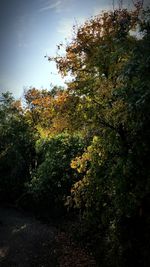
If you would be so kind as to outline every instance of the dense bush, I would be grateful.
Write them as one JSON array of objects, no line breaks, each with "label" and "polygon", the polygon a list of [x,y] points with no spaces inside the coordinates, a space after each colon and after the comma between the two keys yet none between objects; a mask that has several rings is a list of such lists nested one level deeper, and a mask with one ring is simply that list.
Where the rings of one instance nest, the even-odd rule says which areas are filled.
[{"label": "dense bush", "polygon": [[20,197],[24,190],[24,183],[30,179],[30,171],[33,165],[35,152],[34,151],[34,138],[32,129],[30,128],[26,119],[22,112],[22,109],[16,106],[16,103],[10,93],[6,93],[1,96],[0,113],[0,137],[1,135],[0,144],[0,199],[4,201],[15,201],[19,197]]},{"label": "dense bush", "polygon": [[39,161],[37,168],[32,174],[32,178],[30,183],[28,185],[28,190],[33,197],[35,204],[38,204],[39,209],[48,209],[51,213],[55,213],[55,215],[59,215],[63,211],[64,203],[65,196],[69,194],[70,189],[72,185],[77,179],[77,172],[70,168],[70,162],[75,156],[80,154],[83,150],[83,140],[77,136],[71,136],[67,134],[61,134],[54,137],[47,139],[41,139],[37,142],[36,149],[38,155]]}]

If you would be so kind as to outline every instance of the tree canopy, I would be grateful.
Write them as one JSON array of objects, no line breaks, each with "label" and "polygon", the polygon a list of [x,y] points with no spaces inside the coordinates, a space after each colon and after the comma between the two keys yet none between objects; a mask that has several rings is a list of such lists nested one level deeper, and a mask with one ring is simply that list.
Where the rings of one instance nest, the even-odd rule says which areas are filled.
[{"label": "tree canopy", "polygon": [[56,62],[58,70],[63,76],[72,76],[66,88],[56,86],[50,91],[31,88],[25,92],[26,105],[24,109],[19,101],[15,101],[9,93],[3,94],[0,100],[0,131],[1,135],[0,146],[0,168],[2,175],[0,179],[0,191],[3,201],[8,196],[24,206],[30,206],[42,213],[44,209],[50,214],[59,216],[66,213],[75,214],[77,222],[76,230],[79,234],[79,238],[91,246],[97,258],[99,266],[110,267],[143,266],[148,267],[150,263],[149,251],[150,247],[150,229],[149,225],[150,217],[149,207],[150,203],[150,172],[149,168],[150,134],[150,81],[149,77],[150,63],[150,9],[143,10],[139,2],[134,10],[118,9],[111,11],[104,11],[99,15],[88,20],[81,26],[75,29],[72,40],[65,45],[65,55],[61,55],[62,44],[58,45],[59,55],[47,58]]}]

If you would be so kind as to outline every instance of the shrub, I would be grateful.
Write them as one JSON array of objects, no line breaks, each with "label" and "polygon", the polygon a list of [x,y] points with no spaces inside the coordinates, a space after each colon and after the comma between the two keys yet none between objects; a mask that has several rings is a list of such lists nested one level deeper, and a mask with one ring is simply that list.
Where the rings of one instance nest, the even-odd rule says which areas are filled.
[{"label": "shrub", "polygon": [[35,203],[39,205],[38,207],[42,209],[47,209],[55,215],[61,214],[64,208],[64,201],[65,197],[69,192],[72,185],[77,179],[77,172],[70,167],[70,163],[73,158],[78,155],[83,151],[83,141],[80,137],[76,136],[71,136],[67,134],[61,134],[56,136],[49,139],[40,139],[37,143],[36,148],[39,159],[39,164],[35,172],[33,172],[31,181],[28,185],[28,190],[33,196]]}]

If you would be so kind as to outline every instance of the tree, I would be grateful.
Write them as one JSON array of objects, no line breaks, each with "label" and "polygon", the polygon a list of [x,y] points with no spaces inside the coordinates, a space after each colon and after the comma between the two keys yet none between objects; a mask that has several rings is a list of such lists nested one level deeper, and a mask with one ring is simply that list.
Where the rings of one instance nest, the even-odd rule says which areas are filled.
[{"label": "tree", "polygon": [[0,171],[1,175],[0,182],[0,197],[2,201],[15,201],[22,193],[24,189],[24,183],[29,179],[31,167],[34,161],[34,138],[32,128],[30,128],[23,113],[23,110],[19,101],[15,101],[11,94],[7,92],[7,93],[2,94],[1,98],[0,109],[0,133],[1,137],[0,144]]},{"label": "tree", "polygon": [[[54,87],[51,91],[43,90],[39,90],[34,88],[30,89],[25,93],[25,97],[27,105],[26,110],[26,116],[30,122],[36,129],[39,134],[43,137],[51,136],[56,134],[61,133],[64,131],[67,131],[68,127],[68,119],[70,111],[71,106],[73,106],[73,103],[75,99],[73,97],[69,96],[65,89],[61,87]],[[62,115],[63,112],[63,117]]]},{"label": "tree", "polygon": [[[74,106],[79,122],[79,127],[85,129],[86,125],[91,126],[97,124],[98,128],[101,126],[115,130],[120,135],[121,120],[124,123],[121,115],[126,108],[124,103],[120,100],[117,101],[112,93],[122,86],[123,86],[121,79],[121,70],[130,57],[136,41],[136,38],[130,35],[130,31],[136,28],[138,17],[138,11],[136,10],[130,12],[124,9],[125,10],[116,10],[113,12],[104,12],[103,14],[88,21],[78,29],[76,35],[70,44],[66,48],[66,55],[63,57],[59,56],[54,58],[49,58],[49,60],[55,60],[57,64],[59,72],[64,76],[68,73],[74,77],[72,81],[68,85],[68,94],[79,99]],[[70,116],[70,122],[74,123],[75,119],[73,120]],[[116,114],[114,122],[112,114]]]},{"label": "tree", "polygon": [[[105,12],[101,15],[88,21],[78,29],[71,43],[67,45],[65,57],[48,58],[57,62],[58,69],[64,76],[70,74],[74,77],[68,84],[68,95],[78,98],[73,112],[77,115],[76,122],[76,130],[81,129],[83,136],[90,136],[88,146],[83,155],[73,160],[71,166],[76,169],[83,178],[75,183],[68,198],[68,203],[74,203],[75,207],[80,210],[86,225],[97,241],[101,242],[98,247],[103,256],[105,266],[140,266],[142,262],[146,267],[150,264],[150,259],[148,255],[150,230],[148,224],[150,216],[146,203],[149,203],[149,169],[148,165],[149,143],[149,112],[148,108],[149,96],[149,11],[140,11],[138,5],[134,11],[129,11],[125,9],[114,10],[113,12]],[[147,244],[145,245],[142,237],[146,237],[147,231]],[[136,33],[134,37],[132,32]]]},{"label": "tree", "polygon": [[83,140],[78,136],[72,136],[68,134],[60,134],[46,139],[42,139],[38,140],[36,147],[37,154],[39,157],[39,161],[37,167],[33,173],[32,178],[28,185],[28,191],[33,197],[34,202],[38,207],[38,211],[44,210],[50,212],[52,216],[60,216],[64,211],[64,202],[65,198],[69,193],[71,187],[73,183],[77,178],[77,174],[70,166],[71,159],[78,155],[82,153],[83,149]]}]

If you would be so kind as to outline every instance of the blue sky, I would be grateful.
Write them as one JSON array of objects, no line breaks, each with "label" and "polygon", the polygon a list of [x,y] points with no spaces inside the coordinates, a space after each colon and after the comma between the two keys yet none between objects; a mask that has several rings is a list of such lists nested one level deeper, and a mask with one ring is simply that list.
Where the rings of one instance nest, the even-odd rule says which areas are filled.
[{"label": "blue sky", "polygon": [[[0,40],[1,38],[0,47],[0,92],[10,90],[17,97],[21,97],[23,93],[23,88],[32,86],[38,88],[45,88],[50,89],[50,84],[57,85],[63,85],[63,81],[59,75],[57,75],[57,71],[54,63],[50,63],[44,57],[46,54],[52,56],[56,55],[56,46],[66,38],[70,37],[73,24],[78,23],[83,23],[88,18],[99,13],[102,10],[112,8],[112,0],[0,0]],[[125,3],[129,5],[131,0],[124,0]]]}]

